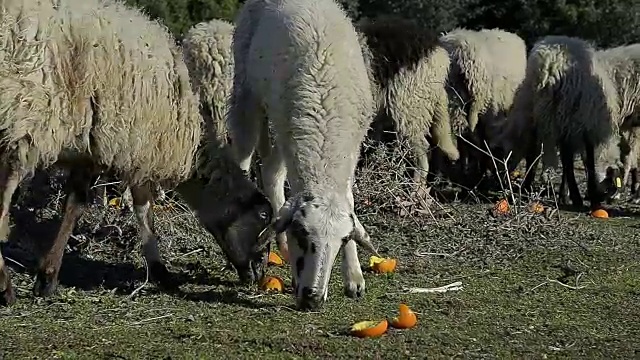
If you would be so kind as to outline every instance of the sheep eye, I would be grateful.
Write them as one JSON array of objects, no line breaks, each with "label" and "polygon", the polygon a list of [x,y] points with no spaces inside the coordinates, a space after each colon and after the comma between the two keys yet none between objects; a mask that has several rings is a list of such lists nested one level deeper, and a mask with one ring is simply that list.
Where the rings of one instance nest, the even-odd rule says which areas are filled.
[{"label": "sheep eye", "polygon": [[268,218],[268,213],[265,211],[263,211],[259,213],[260,219],[265,220]]}]

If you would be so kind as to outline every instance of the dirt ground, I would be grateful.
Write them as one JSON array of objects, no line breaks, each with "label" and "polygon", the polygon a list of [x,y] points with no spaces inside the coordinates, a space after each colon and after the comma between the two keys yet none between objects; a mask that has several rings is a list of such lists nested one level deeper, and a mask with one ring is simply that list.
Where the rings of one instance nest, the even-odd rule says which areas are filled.
[{"label": "dirt ground", "polygon": [[[289,266],[269,268],[269,273],[283,277],[288,290],[283,294],[264,294],[255,288],[237,285],[237,275],[226,269],[220,248],[179,202],[169,200],[173,207],[157,213],[162,252],[172,271],[184,279],[179,293],[166,294],[147,283],[133,216],[129,211],[95,205],[81,220],[66,250],[58,295],[47,299],[35,298],[31,293],[34,263],[33,240],[53,238],[63,197],[59,188],[35,189],[24,186],[13,207],[12,240],[3,246],[17,290],[18,302],[10,308],[0,308],[0,359],[53,358],[236,358],[240,359],[347,358],[391,359],[396,358],[584,358],[623,359],[640,358],[640,207],[623,204],[609,207],[611,219],[594,219],[585,211],[552,211],[557,207],[552,199],[543,199],[547,215],[528,212],[526,206],[512,208],[509,215],[494,217],[489,213],[499,194],[479,196],[431,206],[432,212],[418,210],[397,214],[413,198],[402,193],[399,172],[380,165],[368,165],[359,175],[356,194],[357,213],[382,255],[398,259],[397,272],[385,276],[366,272],[367,294],[360,301],[343,297],[338,258],[332,276],[329,298],[321,312],[299,312],[293,309]],[[399,303],[407,303],[418,315],[418,326],[407,330],[390,330],[381,338],[361,339],[350,336],[346,330],[355,322],[395,316]],[[444,286],[460,280],[462,289],[440,293],[409,293],[406,289]],[[366,266],[370,255],[360,251],[361,265]]]}]

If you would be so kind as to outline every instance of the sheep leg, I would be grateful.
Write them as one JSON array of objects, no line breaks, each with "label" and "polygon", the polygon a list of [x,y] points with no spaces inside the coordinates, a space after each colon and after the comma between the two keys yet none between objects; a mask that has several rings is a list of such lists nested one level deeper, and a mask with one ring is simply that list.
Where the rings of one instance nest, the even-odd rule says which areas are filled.
[{"label": "sheep leg", "polygon": [[[342,259],[341,270],[343,281],[344,294],[351,298],[358,298],[363,296],[365,292],[365,282],[358,256],[357,249],[358,239],[360,243],[367,244],[373,248],[370,242],[370,237],[360,222],[354,212],[352,217],[354,227],[353,231],[354,235],[344,246],[342,250]],[[347,199],[353,212],[355,206],[353,192],[352,190],[354,177],[352,176],[349,182],[347,193]]]},{"label": "sheep leg", "polygon": [[231,148],[237,162],[247,177],[250,178],[250,171],[255,150],[260,141],[261,131],[266,118],[258,101],[246,90],[235,88],[232,95],[228,121],[228,135],[230,139]]},{"label": "sheep leg", "polygon": [[[263,171],[261,176],[262,186],[266,196],[270,200],[274,214],[278,214],[285,201],[285,197],[284,186],[287,173],[284,160],[276,147],[271,145],[267,129],[264,127],[261,135],[259,153],[262,160],[262,165]],[[289,253],[286,232],[276,234],[276,242],[279,250],[285,261],[289,262]]]},{"label": "sheep leg", "polygon": [[631,185],[630,183],[631,190],[631,194],[635,196],[638,191],[638,168],[633,168],[629,171],[629,175],[631,179]]},{"label": "sheep leg", "polygon": [[638,188],[638,169],[639,168],[635,167],[630,170],[631,184],[631,194],[633,197],[631,202],[636,204],[640,202],[640,192]]},{"label": "sheep leg", "polygon": [[133,202],[132,195],[130,187],[126,187],[122,193],[121,200],[121,207],[131,211],[133,210]]},{"label": "sheep leg", "polygon": [[134,212],[139,226],[140,236],[142,240],[142,252],[147,264],[150,278],[155,282],[166,289],[174,289],[178,286],[162,261],[158,247],[158,237],[155,232],[153,210],[154,193],[152,188],[153,184],[149,182],[144,184],[130,187]]},{"label": "sheep leg", "polygon": [[424,197],[426,200],[428,193],[426,187],[427,185],[426,180],[429,170],[429,162],[428,153],[429,145],[424,136],[415,136],[407,138],[410,147],[413,152],[416,163],[415,170],[413,177],[414,183],[415,183],[417,196]]},{"label": "sheep leg", "polygon": [[[6,163],[0,166],[0,195],[1,199],[0,218],[0,243],[8,239],[9,231],[9,213],[12,197],[22,177],[20,172],[12,170],[7,166]],[[15,293],[13,289],[9,273],[5,263],[1,251],[0,254],[0,306],[12,305],[15,301]]]},{"label": "sheep leg", "polygon": [[537,163],[536,160],[541,151],[541,145],[536,141],[534,145],[529,148],[525,155],[525,177],[522,184],[523,189],[530,192],[533,190],[532,186],[535,179]]},{"label": "sheep leg", "polygon": [[342,259],[341,270],[343,281],[344,294],[351,298],[359,298],[363,296],[365,292],[365,282],[358,257],[356,240],[348,240],[342,250]]},{"label": "sheep leg", "polygon": [[[579,208],[583,207],[583,203],[575,177],[574,168],[573,164],[574,154],[573,150],[570,145],[563,144],[560,149],[560,155],[562,163],[564,182],[565,180],[568,187],[569,193],[572,203],[574,207]],[[560,196],[564,196],[561,187],[561,192]]]},{"label": "sheep leg", "polygon": [[558,194],[559,202],[564,205],[568,205],[569,202],[568,199],[569,192],[567,191],[566,180],[566,173],[564,170],[564,166],[563,168],[561,179],[561,181]]},{"label": "sheep leg", "polygon": [[604,194],[600,190],[598,178],[595,167],[595,161],[594,146],[589,142],[585,140],[585,150],[586,156],[584,160],[587,174],[587,190],[590,199],[591,209],[594,210],[601,208],[603,206],[601,204],[604,199]]},{"label": "sheep leg", "polygon": [[67,193],[63,218],[54,242],[49,247],[40,258],[39,265],[39,269],[37,273],[33,291],[36,296],[46,297],[52,295],[56,290],[58,283],[58,277],[65,248],[69,238],[72,233],[76,223],[83,213],[85,208],[88,204],[91,184],[95,181],[94,175],[90,172],[88,166],[71,170],[67,183]]}]

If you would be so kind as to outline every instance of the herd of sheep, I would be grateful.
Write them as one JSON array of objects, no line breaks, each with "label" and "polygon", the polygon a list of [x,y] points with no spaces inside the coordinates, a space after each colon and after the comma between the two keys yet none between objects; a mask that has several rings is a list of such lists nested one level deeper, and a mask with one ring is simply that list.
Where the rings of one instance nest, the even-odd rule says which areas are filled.
[{"label": "herd of sheep", "polygon": [[[370,128],[382,117],[392,118],[399,137],[405,139],[416,162],[415,186],[425,185],[430,163],[471,173],[469,179],[491,169],[491,160],[479,148],[509,159],[508,170],[513,170],[524,157],[529,167],[541,157],[544,170],[556,166],[559,149],[563,172],[561,198],[567,185],[573,205],[582,205],[573,170],[574,154],[580,153],[585,164],[591,206],[596,209],[604,199],[601,181],[620,175],[625,181],[637,163],[638,119],[635,111],[640,98],[640,44],[601,50],[580,39],[554,35],[543,38],[528,52],[524,41],[515,34],[496,29],[473,31],[460,28],[439,36],[405,20],[390,18],[353,22],[334,0],[247,0],[233,25],[219,19],[193,26],[178,46],[166,27],[133,8],[114,0],[2,0],[0,27],[0,241],[8,238],[11,198],[20,182],[39,168],[58,166],[69,169],[64,217],[54,241],[40,256],[33,293],[46,297],[55,291],[65,245],[89,200],[89,188],[98,176],[107,174],[128,186],[152,280],[164,287],[176,286],[159,253],[151,203],[166,189],[175,189],[218,243],[242,281],[252,282],[263,276],[270,243],[274,237],[282,254],[291,263],[294,292],[299,309],[317,309],[326,301],[331,270],[340,250],[345,295],[359,298],[366,291],[356,246],[377,254],[369,236],[354,210],[353,184],[361,146]],[[8,270],[0,254],[0,304],[10,304],[16,301]],[[529,171],[524,183],[530,189],[536,172]],[[259,170],[259,186],[250,179],[250,170]],[[285,180],[291,185],[290,195],[285,198]]]}]

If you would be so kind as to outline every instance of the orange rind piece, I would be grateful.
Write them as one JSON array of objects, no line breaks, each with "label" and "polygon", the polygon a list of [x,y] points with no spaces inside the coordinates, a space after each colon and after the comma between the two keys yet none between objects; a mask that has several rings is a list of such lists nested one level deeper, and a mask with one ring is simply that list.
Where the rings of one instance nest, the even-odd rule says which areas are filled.
[{"label": "orange rind piece", "polygon": [[269,252],[268,263],[268,265],[271,265],[280,266],[284,264],[284,260],[277,254],[273,252]]},{"label": "orange rind piece", "polygon": [[544,212],[544,207],[540,202],[534,201],[536,202],[531,203],[529,207],[529,210],[533,213],[539,214]]},{"label": "orange rind piece", "polygon": [[417,322],[417,317],[415,313],[405,304],[400,304],[399,309],[399,316],[395,317],[389,321],[389,325],[397,329],[407,329],[416,326]]},{"label": "orange rind piece", "polygon": [[494,211],[499,214],[505,214],[509,212],[510,208],[508,201],[506,199],[502,199],[495,203],[494,207]]}]

